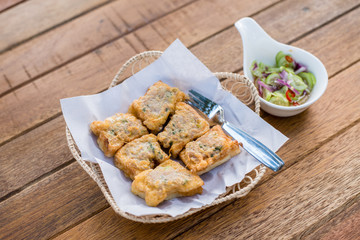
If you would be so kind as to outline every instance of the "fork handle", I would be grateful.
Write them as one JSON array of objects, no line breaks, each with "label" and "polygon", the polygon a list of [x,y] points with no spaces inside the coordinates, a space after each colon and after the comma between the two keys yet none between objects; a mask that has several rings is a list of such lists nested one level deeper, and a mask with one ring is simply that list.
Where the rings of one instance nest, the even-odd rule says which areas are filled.
[{"label": "fork handle", "polygon": [[249,135],[237,127],[232,124],[228,122],[224,122],[222,126],[223,129],[236,140],[243,143],[243,148],[256,159],[267,167],[274,171],[280,170],[284,164],[283,160],[278,156],[271,150],[259,141]]}]

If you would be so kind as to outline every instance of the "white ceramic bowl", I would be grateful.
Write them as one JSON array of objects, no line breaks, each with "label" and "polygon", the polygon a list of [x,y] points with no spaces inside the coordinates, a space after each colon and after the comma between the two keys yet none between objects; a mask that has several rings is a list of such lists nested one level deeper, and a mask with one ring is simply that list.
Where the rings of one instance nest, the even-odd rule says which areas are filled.
[{"label": "white ceramic bowl", "polygon": [[253,81],[254,81],[250,69],[251,65],[254,60],[264,63],[268,65],[275,66],[275,56],[280,51],[291,54],[296,61],[305,65],[308,67],[308,71],[312,72],[316,78],[316,83],[313,88],[309,98],[305,103],[297,106],[280,106],[269,102],[260,97],[261,104],[261,108],[265,111],[273,115],[283,117],[293,116],[302,112],[308,108],[312,104],[319,99],[326,89],[328,82],[328,76],[325,67],[319,59],[307,51],[288,45],[280,43],[271,38],[253,19],[248,17],[241,19],[234,24],[240,33],[243,43],[243,67],[244,75]]}]

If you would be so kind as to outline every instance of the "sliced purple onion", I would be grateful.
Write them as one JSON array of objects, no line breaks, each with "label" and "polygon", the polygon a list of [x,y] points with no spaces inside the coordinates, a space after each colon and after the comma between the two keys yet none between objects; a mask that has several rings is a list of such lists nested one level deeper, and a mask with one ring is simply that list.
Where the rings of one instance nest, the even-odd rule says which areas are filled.
[{"label": "sliced purple onion", "polygon": [[258,83],[259,86],[263,87],[271,92],[275,91],[274,90],[272,87],[266,84],[259,80]]},{"label": "sliced purple onion", "polygon": [[306,67],[302,67],[304,66],[301,67],[295,71],[295,74],[298,74],[307,70]]},{"label": "sliced purple onion", "polygon": [[[306,94],[306,91],[304,91],[304,93],[296,100],[299,101],[305,97],[306,97],[307,94]],[[305,93],[305,94],[304,93]]]},{"label": "sliced purple onion", "polygon": [[276,79],[276,82],[288,87],[290,89],[296,94],[299,95],[300,93],[287,82],[282,79]]},{"label": "sliced purple onion", "polygon": [[279,72],[280,77],[285,81],[289,80],[288,79],[287,75],[288,77],[288,73],[284,70],[280,73]]},{"label": "sliced purple onion", "polygon": [[255,61],[253,71],[255,71],[258,67],[257,63]]},{"label": "sliced purple onion", "polygon": [[258,88],[259,94],[262,98],[263,96],[262,86],[258,85]]},{"label": "sliced purple onion", "polygon": [[[307,67],[305,65],[294,61],[294,68],[295,74],[297,74],[304,71],[307,71]],[[301,68],[301,72],[300,70]]]},{"label": "sliced purple onion", "polygon": [[262,73],[263,77],[267,78],[271,73]]}]

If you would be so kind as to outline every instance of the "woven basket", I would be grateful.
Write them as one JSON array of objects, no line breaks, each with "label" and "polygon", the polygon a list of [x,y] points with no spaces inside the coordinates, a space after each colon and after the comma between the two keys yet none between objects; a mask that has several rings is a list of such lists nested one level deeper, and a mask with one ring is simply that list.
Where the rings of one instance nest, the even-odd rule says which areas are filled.
[{"label": "woven basket", "polygon": [[[123,211],[117,205],[108,188],[98,164],[86,161],[82,159],[80,154],[67,126],[66,129],[66,134],[69,148],[74,157],[80,165],[98,185],[109,203],[116,213],[128,219],[139,222],[146,223],[160,223],[172,221],[189,216],[193,214],[209,207],[242,197],[248,194],[253,187],[257,184],[264,174],[266,170],[265,166],[261,165],[246,175],[242,182],[232,185],[234,186],[227,187],[226,192],[216,198],[212,203],[199,208],[189,210],[183,214],[173,217],[166,215],[156,215],[136,216]],[[249,79],[242,75],[233,73],[221,72],[213,73],[221,82],[224,89],[230,92],[245,104],[251,107],[259,116],[260,108],[260,103],[259,96],[255,87]],[[162,55],[162,51],[147,51],[134,56],[125,63],[120,69],[110,84],[109,88],[114,87],[125,79],[152,62]]]}]

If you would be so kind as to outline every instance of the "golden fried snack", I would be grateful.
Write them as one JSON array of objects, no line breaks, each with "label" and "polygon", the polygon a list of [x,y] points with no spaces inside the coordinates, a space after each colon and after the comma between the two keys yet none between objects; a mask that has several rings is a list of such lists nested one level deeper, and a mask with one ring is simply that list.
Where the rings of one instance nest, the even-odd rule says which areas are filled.
[{"label": "golden fried snack", "polygon": [[177,162],[171,160],[167,160],[154,169],[150,169],[142,172],[136,176],[132,184],[132,192],[142,198],[144,198],[148,206],[156,206],[163,201],[182,196],[190,196],[202,193],[202,186],[204,183],[200,177],[186,169]]},{"label": "golden fried snack", "polygon": [[114,162],[116,167],[122,170],[128,178],[134,179],[136,175],[143,171],[154,168],[154,160],[156,160],[159,164],[169,159],[169,156],[161,149],[160,144],[156,141],[156,136],[152,134],[148,134],[143,136],[128,143],[121,148],[115,155]]},{"label": "golden fried snack", "polygon": [[174,113],[175,109],[175,105],[177,102],[184,101],[186,97],[185,93],[184,93],[175,87],[171,87],[161,81],[160,80],[148,89],[145,95],[134,101],[129,108],[129,113],[133,114],[143,121],[143,124],[155,134],[159,132],[162,128],[163,124],[166,122],[169,115]]},{"label": "golden fried snack", "polygon": [[189,142],[201,136],[209,130],[209,123],[203,118],[189,105],[182,102],[176,103],[176,109],[175,113],[165,128],[164,131],[158,134],[158,140],[164,148],[170,148],[171,157],[172,156],[176,158],[185,145]]},{"label": "golden fried snack", "polygon": [[239,144],[236,140],[233,140],[225,134],[220,126],[216,125],[209,131],[207,133],[196,140],[188,143],[185,148],[180,154],[180,158],[193,173],[200,175],[218,166],[232,158],[234,156],[240,153],[240,149]]},{"label": "golden fried snack", "polygon": [[126,143],[131,141],[148,133],[147,129],[142,125],[141,121],[131,114],[119,113],[115,115],[108,118],[103,121],[95,121],[90,124],[90,127],[93,133],[98,137],[97,142],[101,150],[104,152],[105,156],[110,157],[114,156],[115,152],[119,149]]}]

